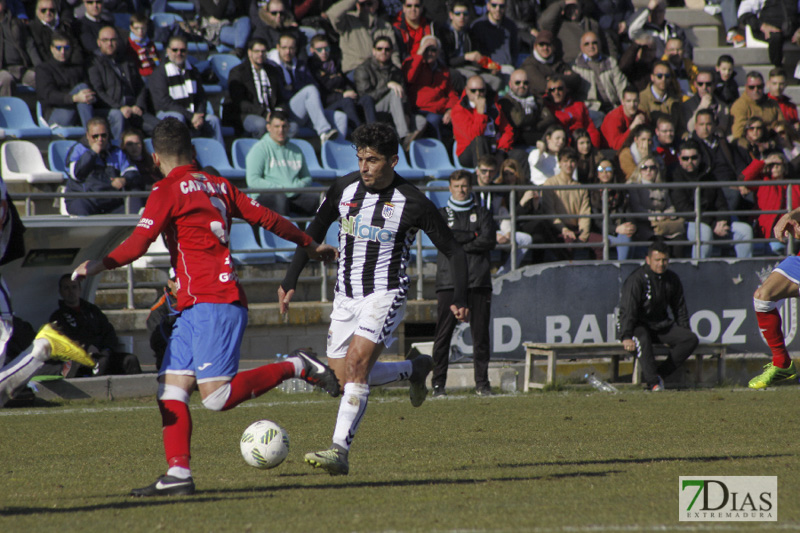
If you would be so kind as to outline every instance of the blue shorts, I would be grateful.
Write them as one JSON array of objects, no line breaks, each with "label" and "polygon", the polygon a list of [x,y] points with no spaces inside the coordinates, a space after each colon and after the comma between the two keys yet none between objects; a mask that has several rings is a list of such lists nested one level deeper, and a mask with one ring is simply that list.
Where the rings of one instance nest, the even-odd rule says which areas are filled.
[{"label": "blue shorts", "polygon": [[184,310],[178,317],[169,342],[159,374],[170,374],[195,376],[198,383],[233,377],[238,371],[241,341],[248,321],[248,313],[246,308],[238,304],[201,303]]},{"label": "blue shorts", "polygon": [[775,270],[794,283],[800,286],[800,257],[796,256],[789,256],[782,261],[775,269]]}]

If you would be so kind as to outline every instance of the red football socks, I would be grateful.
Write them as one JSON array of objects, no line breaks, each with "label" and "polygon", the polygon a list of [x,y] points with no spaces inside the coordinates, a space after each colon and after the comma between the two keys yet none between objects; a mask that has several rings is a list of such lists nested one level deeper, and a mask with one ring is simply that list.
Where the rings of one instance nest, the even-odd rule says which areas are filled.
[{"label": "red football socks", "polygon": [[785,345],[782,329],[782,321],[779,313],[777,309],[773,309],[768,312],[757,312],[756,314],[759,327],[773,355],[773,365],[780,368],[788,368],[791,363],[791,360]]},{"label": "red football socks", "polygon": [[250,370],[237,373],[230,382],[230,394],[222,410],[228,410],[247,400],[257,397],[275,387],[287,379],[293,378],[295,374],[295,365],[291,362],[280,362],[266,365]]},{"label": "red football socks", "polygon": [[175,400],[158,400],[158,404],[162,417],[163,438],[165,453],[169,467],[177,466],[189,469],[190,453],[190,445],[192,429],[192,420],[187,403]]}]

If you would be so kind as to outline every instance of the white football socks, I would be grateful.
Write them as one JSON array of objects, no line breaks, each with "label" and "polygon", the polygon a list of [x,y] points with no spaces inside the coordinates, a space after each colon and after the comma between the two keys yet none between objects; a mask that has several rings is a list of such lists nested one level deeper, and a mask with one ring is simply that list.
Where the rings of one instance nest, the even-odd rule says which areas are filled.
[{"label": "white football socks", "polygon": [[398,362],[376,362],[373,367],[368,377],[368,384],[371,386],[379,386],[409,378],[413,370],[413,366],[410,360]]},{"label": "white football socks", "polygon": [[349,450],[350,446],[367,407],[369,392],[369,385],[365,384],[351,383],[346,383],[338,412],[337,420],[333,436],[333,444],[338,446],[342,449]]}]

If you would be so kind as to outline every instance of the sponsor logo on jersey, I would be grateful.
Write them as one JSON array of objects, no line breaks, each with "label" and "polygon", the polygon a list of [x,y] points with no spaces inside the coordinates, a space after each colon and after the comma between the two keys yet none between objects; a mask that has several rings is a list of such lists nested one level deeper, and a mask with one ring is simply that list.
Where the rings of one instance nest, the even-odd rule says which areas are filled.
[{"label": "sponsor logo on jersey", "polygon": [[358,204],[355,202],[341,202],[340,205],[341,206],[350,208],[355,207],[357,207]]},{"label": "sponsor logo on jersey", "polygon": [[358,216],[344,217],[341,220],[341,230],[344,234],[351,235],[357,238],[365,239],[377,242],[384,243],[394,242],[395,233],[387,229],[365,224],[361,224],[362,216]]},{"label": "sponsor logo on jersey", "polygon": [[391,219],[394,213],[394,204],[388,203],[388,202],[384,204],[382,211],[382,215],[384,219]]},{"label": "sponsor logo on jersey", "polygon": [[151,219],[147,218],[141,218],[137,225],[137,227],[141,227],[145,229],[149,229],[154,223],[155,222]]},{"label": "sponsor logo on jersey", "polygon": [[207,180],[204,176],[197,174],[192,174],[193,177],[198,179],[189,179],[180,183],[180,189],[183,194],[188,194],[201,191],[211,194],[227,195],[227,188],[225,183],[214,183]]}]

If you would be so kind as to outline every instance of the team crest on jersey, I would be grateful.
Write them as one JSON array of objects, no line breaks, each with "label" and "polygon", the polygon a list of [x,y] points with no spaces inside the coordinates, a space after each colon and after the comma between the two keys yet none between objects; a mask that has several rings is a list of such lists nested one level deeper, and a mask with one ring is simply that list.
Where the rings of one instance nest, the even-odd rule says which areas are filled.
[{"label": "team crest on jersey", "polygon": [[191,173],[192,177],[195,179],[202,181],[206,181],[207,179],[207,177],[205,175],[197,173]]},{"label": "team crest on jersey", "polygon": [[470,222],[474,223],[477,222],[477,214],[473,213],[470,216]]},{"label": "team crest on jersey", "polygon": [[395,208],[394,204],[388,202],[384,204],[382,211],[382,215],[384,219],[391,219],[394,213],[394,208]]}]

